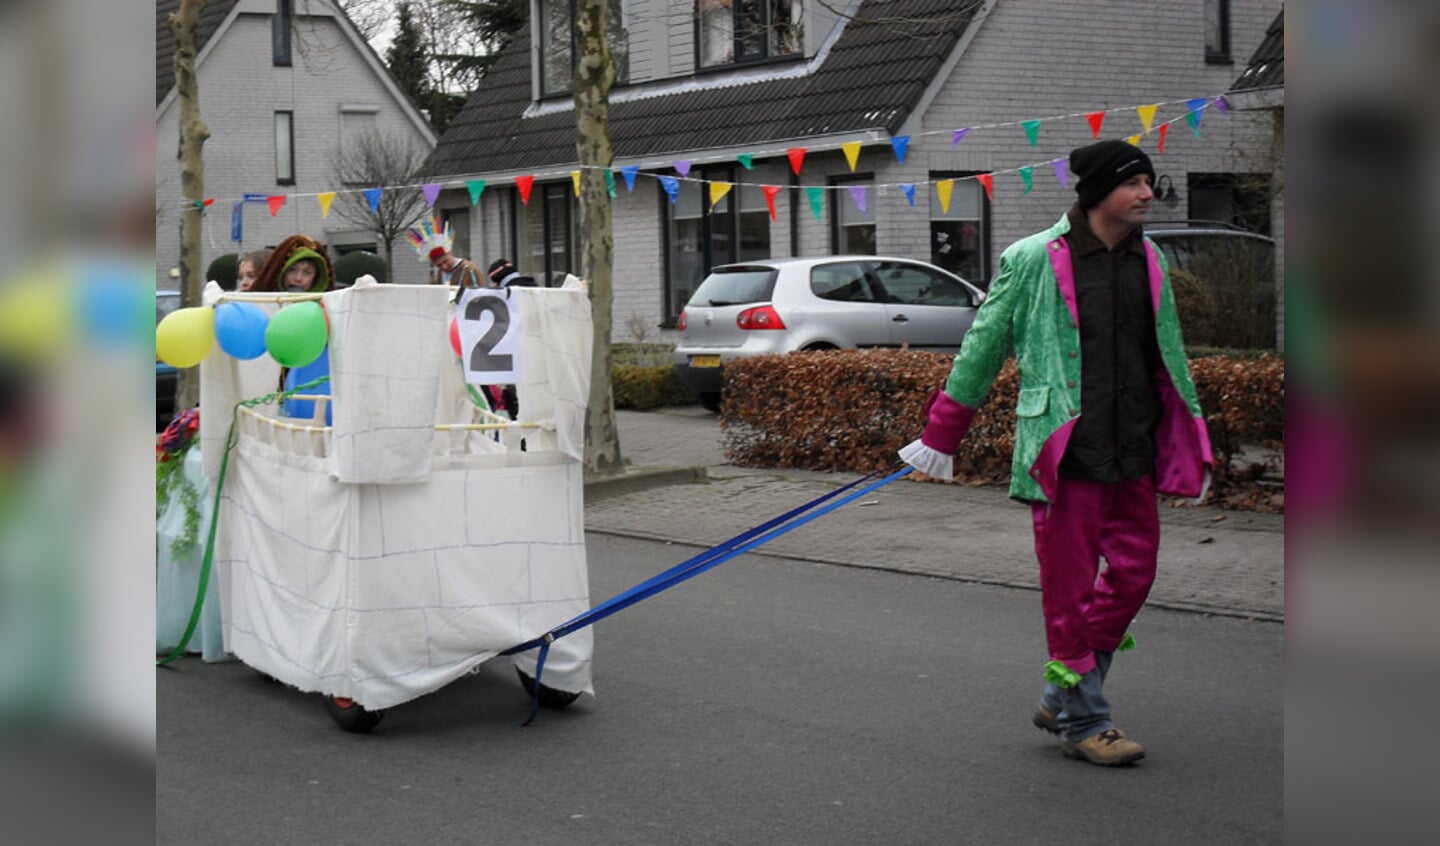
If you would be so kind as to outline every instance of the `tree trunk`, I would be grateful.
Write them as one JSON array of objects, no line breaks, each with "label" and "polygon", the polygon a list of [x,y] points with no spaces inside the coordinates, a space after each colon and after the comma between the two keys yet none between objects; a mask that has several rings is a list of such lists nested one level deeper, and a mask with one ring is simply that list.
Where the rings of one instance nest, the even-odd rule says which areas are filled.
[{"label": "tree trunk", "polygon": [[580,216],[581,275],[589,280],[594,335],[590,389],[585,432],[585,468],[587,476],[615,475],[624,472],[613,401],[611,355],[613,238],[611,208],[603,171],[614,160],[608,125],[608,96],[616,74],[606,34],[606,0],[578,0],[576,7],[576,68],[573,86],[577,126],[576,139],[577,156],[582,172],[579,206]]},{"label": "tree trunk", "polygon": [[[178,156],[181,161],[181,187],[185,201],[180,210],[180,243],[179,266],[181,278],[181,306],[199,306],[204,282],[201,248],[201,219],[204,195],[203,145],[210,134],[200,114],[198,80],[196,73],[196,28],[199,15],[206,0],[181,0],[178,10],[170,15],[169,24],[175,36],[175,72],[179,109],[179,141]],[[179,371],[176,410],[192,408],[199,403],[199,367]]]}]

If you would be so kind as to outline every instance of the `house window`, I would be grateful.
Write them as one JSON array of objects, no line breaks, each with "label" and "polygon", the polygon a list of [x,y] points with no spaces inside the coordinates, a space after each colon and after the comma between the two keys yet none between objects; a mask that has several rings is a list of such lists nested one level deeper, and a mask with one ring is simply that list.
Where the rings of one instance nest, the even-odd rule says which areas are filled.
[{"label": "house window", "polygon": [[293,111],[278,111],[274,113],[275,143],[276,183],[283,185],[295,185],[293,140],[294,142],[293,119]]},{"label": "house window", "polygon": [[[677,201],[672,205],[663,190],[659,190],[660,201],[664,207],[665,289],[666,325],[672,325],[696,288],[715,265],[770,257],[770,221],[763,191],[758,185],[741,185],[734,188],[709,211],[709,181],[681,180]],[[695,172],[706,180],[735,182],[734,168],[718,167]]]},{"label": "house window", "polygon": [[713,67],[802,54],[803,45],[802,0],[696,0],[698,63],[700,67]]},{"label": "house window", "polygon": [[578,272],[573,265],[576,238],[572,183],[568,179],[563,182],[553,182],[535,186],[528,205],[521,206],[520,259],[517,263],[521,272],[548,280],[558,272]]},{"label": "house window", "polygon": [[273,64],[277,66],[291,66],[291,58],[292,0],[277,0],[276,11],[272,18],[272,56]]},{"label": "house window", "polygon": [[357,178],[365,168],[362,162],[366,144],[379,145],[378,106],[342,104],[340,108],[339,137],[339,167],[344,185],[360,184],[366,180]]},{"label": "house window", "polygon": [[[856,254],[861,255],[876,255],[876,225],[873,204],[873,174],[857,175],[830,179],[830,184],[838,188],[831,192],[832,209],[832,253],[836,255]],[[860,211],[849,189],[858,184],[866,189],[866,211]]]},{"label": "house window", "polygon": [[1272,195],[1270,174],[1260,173],[1192,173],[1187,176],[1188,218],[1193,221],[1207,221],[1236,226],[1244,230],[1267,236],[1271,235],[1271,205]]},{"label": "house window", "polygon": [[1230,7],[1229,0],[1205,0],[1204,6],[1205,22],[1205,53],[1206,61],[1212,63],[1230,63]]},{"label": "house window", "polygon": [[[946,173],[931,173],[931,263],[944,269],[982,288],[988,288],[989,248],[989,206],[979,182],[965,177],[974,174]],[[934,183],[948,179],[955,179],[948,209],[943,208]]]},{"label": "house window", "polygon": [[[574,71],[574,25],[576,6],[574,0],[539,0],[539,74],[541,96],[570,93]],[[616,84],[623,84],[628,81],[628,31],[624,26],[624,0],[608,0],[607,15],[607,35],[616,71]]]}]

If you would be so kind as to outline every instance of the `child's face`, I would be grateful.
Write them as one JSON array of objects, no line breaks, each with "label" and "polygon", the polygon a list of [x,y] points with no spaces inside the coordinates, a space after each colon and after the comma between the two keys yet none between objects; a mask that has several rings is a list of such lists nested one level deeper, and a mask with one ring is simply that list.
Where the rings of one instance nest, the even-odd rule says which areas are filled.
[{"label": "child's face", "polygon": [[302,259],[286,270],[283,279],[283,284],[286,290],[294,293],[305,292],[310,290],[314,282],[316,274],[316,269],[314,261],[309,259]]},{"label": "child's face", "polygon": [[238,291],[250,291],[258,280],[258,269],[252,261],[242,261],[239,266],[238,270],[237,287]]}]

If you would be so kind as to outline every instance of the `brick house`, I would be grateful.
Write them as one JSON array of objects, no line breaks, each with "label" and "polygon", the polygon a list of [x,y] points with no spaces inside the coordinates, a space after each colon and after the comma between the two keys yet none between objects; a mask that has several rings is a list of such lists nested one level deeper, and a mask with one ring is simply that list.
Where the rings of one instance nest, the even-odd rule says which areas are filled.
[{"label": "brick house", "polygon": [[[332,259],[358,248],[384,255],[375,235],[342,219],[334,210],[322,219],[316,193],[347,190],[336,177],[335,164],[347,141],[373,131],[398,144],[414,144],[421,159],[434,147],[435,137],[424,118],[399,90],[379,57],[331,0],[208,0],[197,27],[197,60],[202,116],[211,134],[204,146],[205,193],[216,200],[206,214],[201,238],[205,265],[222,253],[244,253],[272,245],[299,231],[329,245]],[[178,98],[174,85],[174,38],[167,21],[180,0],[156,0],[156,253],[157,285],[171,287],[170,270],[178,265],[180,215],[182,211],[178,149]],[[425,267],[398,241],[394,260],[397,282],[425,282]],[[233,204],[248,195],[260,200],[243,204],[239,241],[232,240]],[[273,219],[263,196],[286,195],[285,204]]]},{"label": "brick house", "polygon": [[[1264,208],[1230,208],[1230,214],[1271,235],[1268,199],[1240,188],[1271,180],[1277,165],[1268,118],[1214,106],[1238,76],[1234,58],[1250,55],[1281,8],[1280,0],[1082,0],[1061,4],[1039,0],[852,0],[848,2],[693,0],[611,0],[619,14],[611,33],[621,77],[611,95],[611,131],[615,154],[615,340],[664,335],[710,266],[749,257],[872,252],[930,260],[986,287],[1006,244],[1055,222],[1075,197],[1057,178],[1051,162],[1093,138],[1085,113],[1107,109],[1100,137],[1123,138],[1144,131],[1136,106],[1162,104],[1141,145],[1154,159],[1165,197],[1153,217],[1177,220],[1225,207],[1221,197]],[[470,226],[470,257],[482,264],[503,254],[534,275],[577,269],[574,122],[569,92],[571,11],[568,0],[531,0],[531,21],[500,54],[485,81],[439,141],[426,170],[447,186],[436,206]],[[1195,135],[1185,121],[1187,100],[1209,97]],[[736,186],[711,211],[707,179]],[[658,176],[675,177],[689,163],[672,204]],[[806,147],[801,173],[794,176],[786,151]],[[534,176],[529,203],[521,202],[516,179]],[[765,201],[766,186],[781,186],[772,220]],[[474,206],[464,186],[480,179],[487,188]],[[940,203],[935,187],[954,178],[949,206]],[[633,192],[618,175],[625,167],[640,168]],[[1169,121],[1167,147],[1158,153],[1158,126]],[[843,144],[863,144],[853,169]],[[974,176],[993,172],[993,198]],[[903,164],[891,143],[910,136]],[[1041,119],[1032,145],[1022,122]],[[1032,189],[1023,186],[1021,167],[1031,167]],[[812,210],[812,193],[822,197],[818,217]],[[917,186],[912,207],[903,185]]]}]

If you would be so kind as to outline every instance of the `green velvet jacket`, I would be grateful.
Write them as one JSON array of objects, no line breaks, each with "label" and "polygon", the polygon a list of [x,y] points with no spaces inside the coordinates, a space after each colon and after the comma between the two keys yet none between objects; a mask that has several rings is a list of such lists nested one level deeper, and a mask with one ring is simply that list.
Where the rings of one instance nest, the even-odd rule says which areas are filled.
[{"label": "green velvet jacket", "polygon": [[[1063,216],[1053,227],[1013,243],[1000,257],[1000,271],[961,346],[945,386],[946,397],[964,408],[965,427],[982,401],[1004,361],[1014,352],[1019,367],[1020,379],[1010,496],[1026,501],[1050,501],[1058,484],[1058,467],[1080,411],[1081,352],[1073,268],[1065,236],[1070,221]],[[1156,487],[1159,492],[1182,496],[1199,496],[1213,459],[1208,436],[1187,361],[1165,259],[1148,237],[1145,245],[1161,364],[1154,379],[1162,404],[1162,416],[1156,432]]]}]

